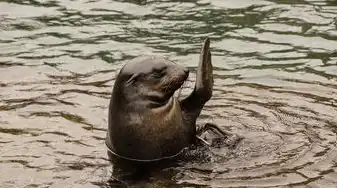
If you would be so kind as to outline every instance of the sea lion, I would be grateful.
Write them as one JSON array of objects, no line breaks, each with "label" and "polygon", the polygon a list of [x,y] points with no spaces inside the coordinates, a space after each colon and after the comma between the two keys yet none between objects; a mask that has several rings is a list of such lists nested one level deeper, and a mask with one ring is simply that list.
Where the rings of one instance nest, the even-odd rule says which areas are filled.
[{"label": "sea lion", "polygon": [[[205,103],[211,98],[213,89],[213,69],[211,60],[210,41],[207,37],[202,46],[194,90],[186,97],[180,100],[173,96],[175,91],[180,88],[189,75],[189,70],[171,61],[159,56],[140,56],[126,63],[119,73],[115,81],[109,106],[108,129],[106,139],[109,157],[114,156],[128,161],[145,162],[152,162],[175,157],[180,154],[183,149],[196,142],[197,134],[196,121]],[[220,129],[215,125],[211,124],[207,124],[198,131],[214,127]],[[226,132],[222,132],[226,137],[232,133]]]}]

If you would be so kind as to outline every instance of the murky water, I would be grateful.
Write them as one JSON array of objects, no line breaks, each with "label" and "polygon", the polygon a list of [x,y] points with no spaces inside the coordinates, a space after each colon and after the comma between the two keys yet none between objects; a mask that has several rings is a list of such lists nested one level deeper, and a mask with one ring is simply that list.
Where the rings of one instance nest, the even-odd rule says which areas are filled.
[{"label": "murky water", "polygon": [[119,69],[128,60],[140,54],[152,54],[163,55],[189,68],[192,72],[183,94],[190,92],[195,78],[194,71],[198,61],[200,46],[206,36],[210,36],[215,79],[215,86],[212,99],[206,105],[199,120],[214,122],[229,130],[245,137],[235,148],[212,148],[209,152],[210,160],[203,162],[193,160],[178,167],[166,169],[153,175],[150,180],[132,185],[136,187],[315,187],[337,188],[337,20],[337,3],[333,0],[220,0],[158,1],[136,0],[121,1],[103,0],[1,0],[0,5],[0,187],[11,188],[105,187],[111,174],[112,167],[107,160],[106,149],[104,142],[107,124],[107,109],[114,79]]}]

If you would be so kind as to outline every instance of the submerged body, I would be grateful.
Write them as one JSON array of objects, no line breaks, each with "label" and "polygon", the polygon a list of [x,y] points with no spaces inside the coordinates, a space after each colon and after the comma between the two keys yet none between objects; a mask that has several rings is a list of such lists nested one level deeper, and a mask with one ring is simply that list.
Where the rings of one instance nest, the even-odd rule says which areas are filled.
[{"label": "submerged body", "polygon": [[179,89],[187,78],[189,73],[187,69],[162,57],[154,56],[143,56],[135,58],[126,64],[121,70],[116,79],[110,102],[109,111],[109,124],[106,141],[106,144],[110,153],[118,157],[135,161],[155,161],[176,156],[185,148],[194,143],[196,139],[196,120],[200,113],[204,105],[212,97],[213,82],[211,56],[209,49],[209,39],[206,39],[201,50],[200,60],[197,73],[197,78],[195,87],[192,93],[184,99],[179,100],[173,96],[174,92]]}]

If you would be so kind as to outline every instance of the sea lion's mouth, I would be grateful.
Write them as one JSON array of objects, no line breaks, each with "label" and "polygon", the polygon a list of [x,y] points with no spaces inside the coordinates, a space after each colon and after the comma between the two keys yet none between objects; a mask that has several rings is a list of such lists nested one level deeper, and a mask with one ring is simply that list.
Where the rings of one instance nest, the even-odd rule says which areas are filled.
[{"label": "sea lion's mouth", "polygon": [[174,83],[171,85],[173,85],[172,90],[173,88],[173,92],[177,91],[177,90],[182,88],[184,84],[188,77],[188,74],[187,74],[183,76],[178,80]]},{"label": "sea lion's mouth", "polygon": [[187,79],[186,79],[177,90],[176,96],[178,99],[181,95],[181,93],[184,87],[187,82]]},{"label": "sea lion's mouth", "polygon": [[177,81],[173,83],[172,82],[171,89],[171,90],[168,95],[171,97],[174,95],[177,97],[179,97],[181,93],[182,89],[183,89],[188,77],[188,75],[183,77],[181,78],[183,79],[180,79]]}]

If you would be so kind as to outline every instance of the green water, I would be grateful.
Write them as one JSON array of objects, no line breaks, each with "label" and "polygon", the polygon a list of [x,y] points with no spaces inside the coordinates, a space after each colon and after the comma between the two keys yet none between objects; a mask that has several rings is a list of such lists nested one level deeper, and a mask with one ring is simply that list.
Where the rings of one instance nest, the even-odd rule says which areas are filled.
[{"label": "green water", "polygon": [[165,1],[129,0],[125,1],[99,0],[1,0],[0,5],[0,188],[10,188],[109,187],[112,167],[107,160],[106,149],[104,142],[107,125],[107,112],[110,95],[116,74],[126,61],[141,54],[154,54],[164,56],[192,70],[182,94],[188,94],[193,87],[201,43],[206,36],[210,38],[215,81],[213,97],[206,105],[198,122],[213,122],[246,138],[234,148],[212,148],[207,154],[211,160],[204,162],[192,160],[177,167],[166,169],[152,175],[149,180],[131,184],[132,187],[284,187],[294,188],[315,187],[333,188],[337,185],[337,2],[332,0],[205,0]]}]

